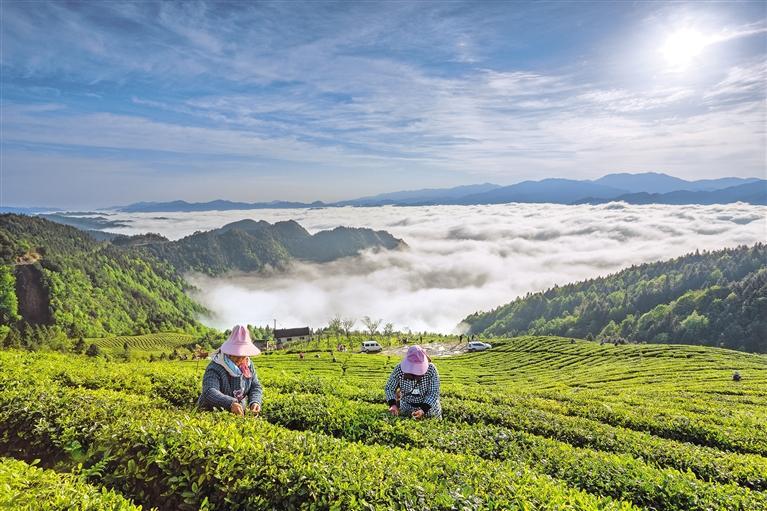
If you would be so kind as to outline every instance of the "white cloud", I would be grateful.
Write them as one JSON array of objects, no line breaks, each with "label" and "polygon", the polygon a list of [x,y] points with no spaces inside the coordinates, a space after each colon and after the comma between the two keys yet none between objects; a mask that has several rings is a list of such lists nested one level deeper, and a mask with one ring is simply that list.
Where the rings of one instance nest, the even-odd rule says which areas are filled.
[{"label": "white cloud", "polygon": [[[700,81],[642,75],[643,65],[615,39],[603,40],[597,33],[576,48],[531,47],[533,25],[550,31],[540,36],[558,40],[557,31],[571,20],[567,4],[522,6],[488,3],[475,7],[431,3],[356,4],[332,11],[283,2],[232,6],[202,2],[162,3],[16,4],[5,10],[2,60],[11,82],[23,90],[27,81],[61,82],[62,94],[56,101],[70,101],[69,84],[85,85],[105,98],[85,106],[75,101],[53,116],[8,102],[3,103],[3,141],[27,148],[39,144],[88,159],[93,149],[122,151],[121,158],[148,168],[147,151],[168,153],[155,166],[158,173],[172,152],[181,168],[193,154],[200,160],[189,176],[205,165],[218,170],[220,159],[243,160],[242,171],[258,168],[289,174],[299,167],[330,171],[315,181],[343,197],[399,188],[397,175],[408,174],[430,186],[452,185],[487,179],[503,184],[544,177],[594,178],[611,171],[667,171],[686,178],[764,174],[764,58],[751,62],[755,53],[733,54],[729,70],[711,63]],[[763,32],[763,24],[736,24],[716,35],[723,41]],[[624,61],[640,79],[614,69],[592,46],[616,44],[612,57]],[[627,41],[644,27],[623,21]],[[639,11],[662,11],[647,3]],[[394,188],[360,187],[373,182]],[[354,182],[346,178],[351,171],[359,174]],[[94,157],[91,166],[109,163]],[[222,186],[209,192],[221,195]]]},{"label": "white cloud", "polygon": [[705,100],[723,96],[740,95],[760,95],[763,99],[767,93],[767,62],[760,60],[746,64],[732,67],[728,69],[726,77],[711,88],[704,96]]},{"label": "white cloud", "polygon": [[369,253],[323,265],[297,263],[287,272],[213,279],[196,276],[192,280],[202,291],[195,296],[217,315],[208,321],[221,328],[240,322],[266,324],[276,317],[279,326],[324,326],[334,314],[358,318],[367,315],[414,330],[451,331],[466,314],[499,306],[525,293],[617,271],[629,265],[676,257],[697,249],[713,249],[763,241],[767,223],[767,207],[740,204],[707,206],[639,206],[615,203],[598,206],[568,206],[545,204],[514,204],[487,206],[435,207],[332,208],[317,210],[275,210],[192,213],[118,214],[114,217],[133,221],[134,225],[122,232],[159,232],[174,239],[201,229],[212,229],[242,218],[264,219],[271,222],[293,218],[312,232],[344,225],[385,229],[408,242],[410,248],[403,251]]}]

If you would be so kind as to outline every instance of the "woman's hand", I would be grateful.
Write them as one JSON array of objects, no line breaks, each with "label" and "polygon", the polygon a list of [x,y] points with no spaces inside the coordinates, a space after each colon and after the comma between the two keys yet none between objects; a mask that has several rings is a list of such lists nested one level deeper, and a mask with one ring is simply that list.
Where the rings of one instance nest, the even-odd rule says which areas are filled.
[{"label": "woman's hand", "polygon": [[424,412],[422,409],[418,409],[414,411],[413,411],[411,415],[413,418],[417,420],[422,418],[424,416]]},{"label": "woman's hand", "polygon": [[389,408],[389,413],[393,416],[398,416],[399,414],[399,409],[397,405],[391,405]]},{"label": "woman's hand", "polygon": [[254,415],[258,415],[259,414],[261,410],[261,406],[259,403],[255,402],[249,405],[249,409]]},{"label": "woman's hand", "polygon": [[233,402],[230,408],[231,413],[236,414],[234,415],[244,416],[244,411],[242,405],[238,402],[234,401],[236,402]]}]

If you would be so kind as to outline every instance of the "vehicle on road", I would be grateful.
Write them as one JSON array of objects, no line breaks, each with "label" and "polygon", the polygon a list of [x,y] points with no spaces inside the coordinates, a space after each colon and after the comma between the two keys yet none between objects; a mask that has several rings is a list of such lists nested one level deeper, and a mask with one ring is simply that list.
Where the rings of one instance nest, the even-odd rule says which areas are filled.
[{"label": "vehicle on road", "polygon": [[362,353],[378,353],[382,351],[382,346],[378,342],[371,340],[362,342],[362,350],[361,348]]},{"label": "vehicle on road", "polygon": [[467,352],[476,352],[488,350],[492,347],[490,344],[478,341],[473,341],[468,343]]}]

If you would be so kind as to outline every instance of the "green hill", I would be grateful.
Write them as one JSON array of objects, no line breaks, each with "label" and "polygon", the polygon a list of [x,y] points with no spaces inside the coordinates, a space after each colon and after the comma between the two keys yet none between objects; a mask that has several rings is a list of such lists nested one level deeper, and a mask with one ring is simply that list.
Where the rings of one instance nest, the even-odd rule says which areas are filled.
[{"label": "green hill", "polygon": [[99,236],[39,217],[5,214],[0,216],[0,338],[5,338],[12,326],[15,331],[9,342],[13,346],[19,345],[23,338],[31,340],[63,334],[73,337],[94,337],[180,331],[186,332],[204,329],[194,318],[204,309],[186,296],[183,272],[195,271],[216,275],[232,271],[258,271],[267,267],[284,268],[294,259],[323,262],[354,255],[365,249],[394,249],[404,246],[404,242],[383,231],[341,227],[311,235],[294,221],[272,223],[242,220],[212,231],[196,233],[175,242],[155,234],[132,236]]},{"label": "green hill", "polygon": [[491,311],[472,314],[464,320],[470,327],[470,333],[489,336],[542,335],[558,335],[572,337],[620,338],[655,343],[675,343],[718,346],[753,352],[767,352],[767,248],[763,243],[754,246],[691,254],[671,260],[635,266],[609,276],[553,288],[543,292],[529,294]]},{"label": "green hill", "polygon": [[55,327],[72,337],[86,336],[91,337],[164,331],[191,331],[199,326],[194,317],[204,310],[184,294],[184,283],[171,266],[132,248],[118,248],[106,242],[98,242],[82,231],[40,218],[6,214],[0,216],[0,324],[7,327],[13,325],[23,329],[25,324],[40,327]]},{"label": "green hill", "polygon": [[[142,238],[143,247],[153,255],[168,262],[180,272],[195,271],[212,275],[217,275],[232,271],[258,271],[267,267],[283,268],[293,259],[317,262],[324,262],[355,255],[366,248],[395,249],[405,246],[404,242],[385,231],[374,231],[370,229],[339,227],[331,231],[324,231],[311,235],[295,221],[278,222],[274,224],[246,219],[228,224],[219,229],[196,233],[176,241],[149,240]],[[127,243],[121,239],[118,243]]]}]

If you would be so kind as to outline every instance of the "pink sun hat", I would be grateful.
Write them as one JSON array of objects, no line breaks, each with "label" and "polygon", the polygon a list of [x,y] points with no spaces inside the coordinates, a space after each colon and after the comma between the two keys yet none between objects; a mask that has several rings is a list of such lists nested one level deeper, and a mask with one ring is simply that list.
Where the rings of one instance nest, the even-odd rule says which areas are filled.
[{"label": "pink sun hat", "polygon": [[402,372],[412,374],[419,376],[423,375],[428,371],[429,363],[429,359],[425,351],[419,346],[411,346],[408,350],[400,365]]},{"label": "pink sun hat", "polygon": [[254,345],[246,328],[240,325],[236,325],[233,329],[231,334],[225,343],[220,348],[222,353],[234,356],[255,356],[261,353],[260,349]]}]

